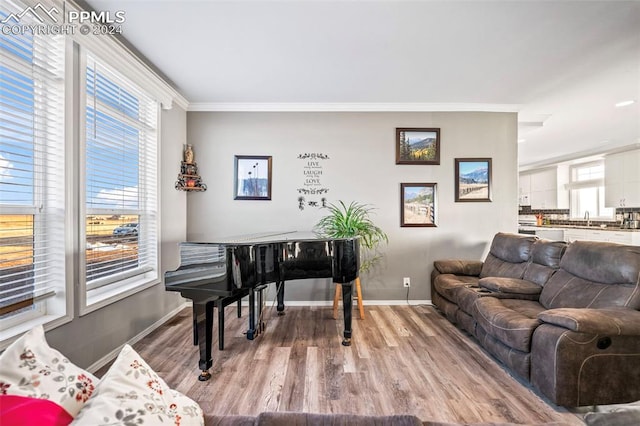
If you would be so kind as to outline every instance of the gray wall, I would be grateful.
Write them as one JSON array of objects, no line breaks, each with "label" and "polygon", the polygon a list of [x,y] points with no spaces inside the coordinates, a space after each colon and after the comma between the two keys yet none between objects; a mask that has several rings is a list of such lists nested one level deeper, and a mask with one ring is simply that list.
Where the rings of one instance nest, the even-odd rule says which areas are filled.
[{"label": "gray wall", "polygon": [[[50,345],[60,351],[73,362],[87,368],[135,337],[184,303],[179,294],[166,292],[162,283],[81,317],[76,314],[72,322],[56,328],[46,333],[46,337]],[[179,263],[177,243],[186,239],[186,193],[174,190],[174,183],[180,168],[180,161],[182,157],[182,146],[186,141],[186,112],[175,105],[172,110],[163,111],[161,118],[161,196],[161,272],[176,268]]]},{"label": "gray wall", "polygon": [[[440,258],[459,258],[480,259],[486,252],[492,236],[499,231],[515,232],[517,225],[517,117],[515,113],[431,112],[419,113],[302,113],[188,112],[187,117],[188,141],[194,145],[197,162],[208,192],[189,194],[187,235],[190,241],[207,241],[216,237],[274,230],[310,230],[324,212],[319,209],[298,210],[297,190],[303,182],[302,160],[297,159],[298,154],[315,152],[329,155],[330,159],[324,162],[322,184],[330,189],[328,201],[356,201],[377,207],[375,222],[390,236],[383,263],[363,277],[364,300],[405,300],[406,292],[402,285],[402,277],[411,277],[412,283],[409,299],[430,300],[429,279],[433,261]],[[493,203],[454,203],[454,157],[491,157],[493,161]],[[271,201],[233,200],[234,155],[271,155],[273,159],[273,188]],[[436,182],[438,186],[438,228],[400,228],[400,182]],[[437,127],[441,129],[441,162],[440,166],[395,164],[395,127]],[[304,281],[287,286],[286,300],[313,301],[330,300],[333,290],[326,280]]]}]

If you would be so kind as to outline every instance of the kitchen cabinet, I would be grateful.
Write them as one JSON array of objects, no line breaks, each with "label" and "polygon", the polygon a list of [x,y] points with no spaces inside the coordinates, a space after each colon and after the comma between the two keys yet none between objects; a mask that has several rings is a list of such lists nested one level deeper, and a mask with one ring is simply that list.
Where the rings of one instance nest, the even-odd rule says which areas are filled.
[{"label": "kitchen cabinet", "polygon": [[586,230],[582,229],[565,229],[564,232],[564,240],[569,243],[580,240],[587,240],[586,235]]},{"label": "kitchen cabinet", "polygon": [[521,194],[521,200],[526,200],[526,190],[529,189],[528,200],[532,209],[550,209],[557,208],[556,192],[557,182],[556,167],[544,170],[524,173],[520,174],[521,186],[521,191],[525,192]]},{"label": "kitchen cabinet", "polygon": [[519,174],[519,205],[524,206],[530,206],[531,204],[530,200],[531,186],[531,174]]},{"label": "kitchen cabinet", "polygon": [[532,209],[569,209],[569,197],[565,185],[568,182],[569,170],[568,166],[559,165],[553,167],[540,170],[523,172],[519,174],[519,205],[530,205]]},{"label": "kitchen cabinet", "polygon": [[605,158],[605,207],[640,207],[640,149],[607,155]]},{"label": "kitchen cabinet", "polygon": [[640,233],[628,232],[619,232],[609,231],[609,235],[608,242],[614,242],[622,244],[633,245],[640,245],[640,241],[636,242],[634,240],[634,234],[637,234],[638,237],[640,237]]},{"label": "kitchen cabinet", "polygon": [[576,229],[568,228],[564,230],[564,240],[569,243],[577,240],[611,242],[629,245],[640,245],[640,232],[619,231],[598,229]]},{"label": "kitchen cabinet", "polygon": [[564,230],[562,229],[550,228],[552,229],[536,229],[535,235],[542,239],[545,239],[555,241],[560,241],[564,240]]},{"label": "kitchen cabinet", "polygon": [[532,191],[530,196],[531,208],[534,209],[553,209],[557,208],[556,190],[541,190],[539,191]]}]

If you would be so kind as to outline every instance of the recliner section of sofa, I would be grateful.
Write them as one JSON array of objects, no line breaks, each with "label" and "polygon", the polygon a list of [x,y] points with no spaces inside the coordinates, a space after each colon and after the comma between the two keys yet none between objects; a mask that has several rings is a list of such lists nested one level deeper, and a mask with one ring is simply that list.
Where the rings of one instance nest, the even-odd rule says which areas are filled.
[{"label": "recliner section of sofa", "polygon": [[625,403],[640,400],[640,247],[598,242],[575,242],[568,245],[563,242],[543,240],[530,236],[500,233],[494,237],[486,261],[443,260],[434,262],[431,285],[433,303],[448,319],[473,335],[485,349],[517,375],[528,381],[543,395],[558,405],[577,406]]}]

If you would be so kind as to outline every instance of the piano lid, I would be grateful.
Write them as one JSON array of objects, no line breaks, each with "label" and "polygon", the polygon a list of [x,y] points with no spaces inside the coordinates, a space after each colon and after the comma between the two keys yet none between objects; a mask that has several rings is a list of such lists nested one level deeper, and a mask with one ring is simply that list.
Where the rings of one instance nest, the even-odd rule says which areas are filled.
[{"label": "piano lid", "polygon": [[197,279],[199,280],[214,279],[224,276],[225,272],[225,262],[226,256],[224,246],[218,244],[182,242],[179,243],[180,259],[180,267],[174,271],[167,271],[165,274],[165,283],[168,285],[180,285]]},{"label": "piano lid", "polygon": [[351,240],[359,237],[349,238],[337,238],[323,237],[316,233],[311,231],[273,231],[253,234],[249,234],[220,238],[216,238],[206,243],[191,243],[194,244],[208,244],[231,245],[248,245],[266,243],[276,243],[294,241],[326,241],[347,240]]}]

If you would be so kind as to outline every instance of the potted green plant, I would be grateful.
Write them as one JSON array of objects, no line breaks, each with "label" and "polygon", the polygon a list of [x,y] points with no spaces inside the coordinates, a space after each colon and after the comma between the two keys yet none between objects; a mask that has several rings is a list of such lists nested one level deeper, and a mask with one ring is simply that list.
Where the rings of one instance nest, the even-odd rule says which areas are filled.
[{"label": "potted green plant", "polygon": [[[374,208],[368,205],[352,202],[347,206],[343,201],[338,201],[338,204],[328,204],[325,208],[329,209],[329,214],[321,218],[315,226],[314,231],[322,236],[330,238],[346,238],[360,236],[360,272],[367,272],[382,256],[377,249],[382,242],[388,243],[388,238],[385,232],[373,223],[370,214]],[[355,281],[360,317],[364,319],[360,282],[359,278]],[[339,287],[337,286],[333,306],[335,318],[337,315],[337,306],[339,295]]]},{"label": "potted green plant", "polygon": [[378,246],[383,242],[388,243],[388,237],[379,227],[374,224],[370,217],[370,213],[375,209],[368,205],[352,202],[348,206],[342,201],[338,201],[338,204],[328,204],[325,208],[329,210],[329,214],[320,219],[314,228],[315,232],[322,236],[330,238],[346,238],[360,236],[361,259],[360,272],[367,272],[382,256],[378,251]]}]

